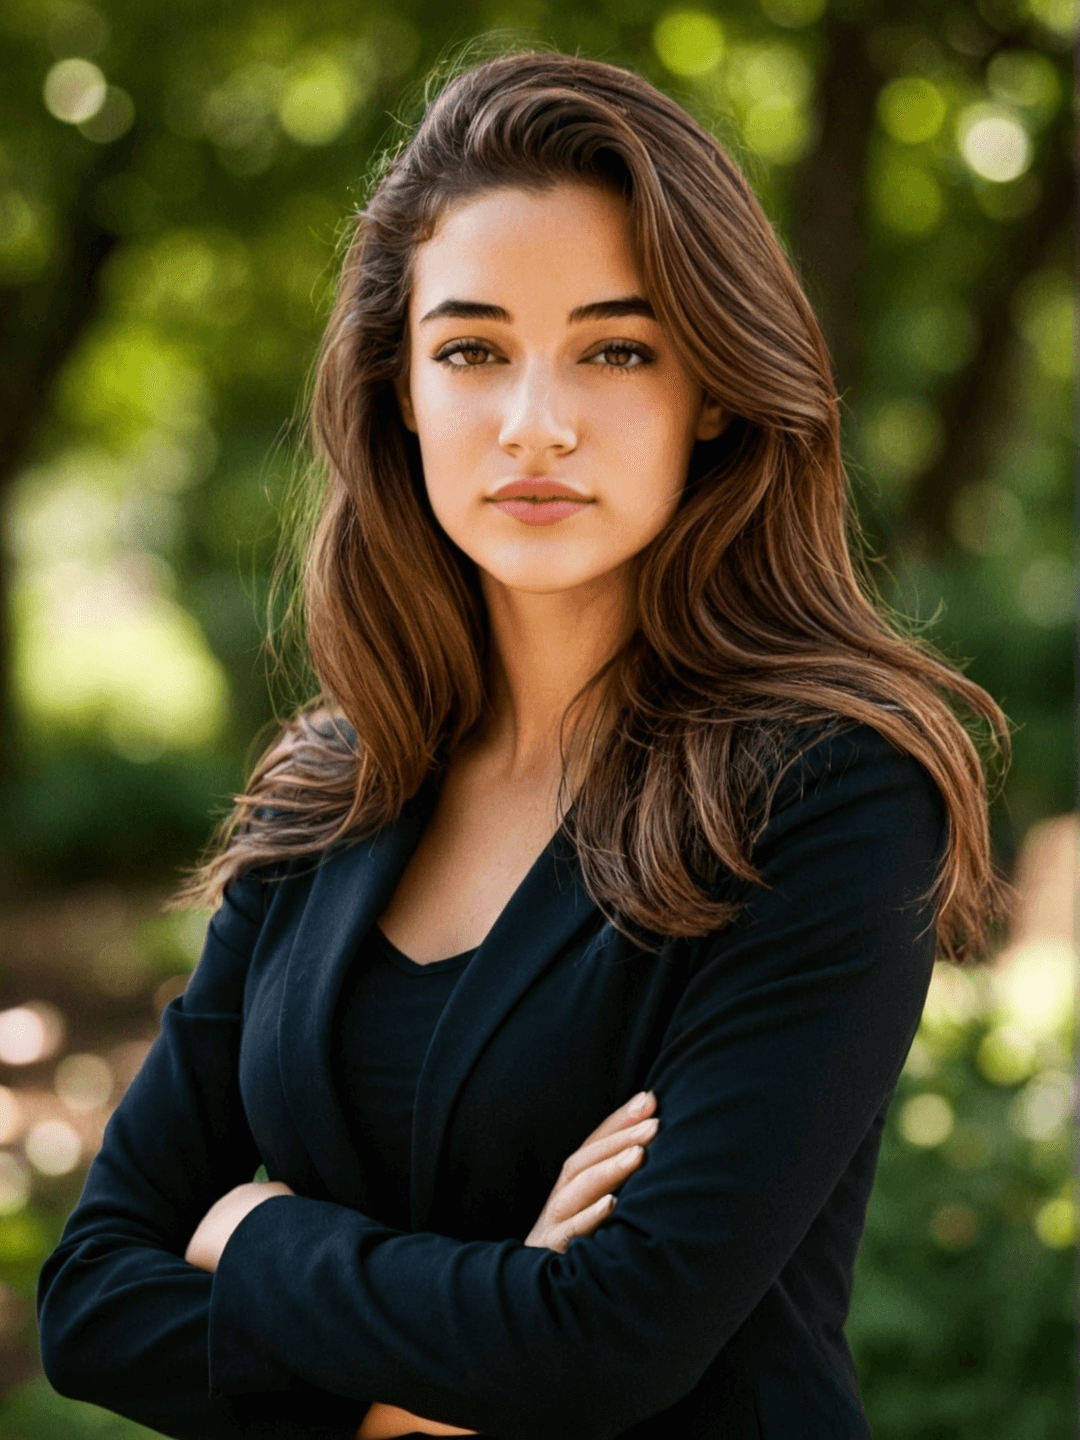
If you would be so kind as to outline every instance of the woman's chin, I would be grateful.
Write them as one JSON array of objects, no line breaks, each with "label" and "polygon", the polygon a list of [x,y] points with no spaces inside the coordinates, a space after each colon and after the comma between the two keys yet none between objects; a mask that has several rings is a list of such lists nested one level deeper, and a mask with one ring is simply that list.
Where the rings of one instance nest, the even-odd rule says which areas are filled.
[{"label": "woman's chin", "polygon": [[482,575],[499,588],[521,594],[543,595],[576,594],[593,590],[604,582],[613,583],[618,566],[610,570],[563,566],[534,561],[527,564],[490,566],[477,562]]}]

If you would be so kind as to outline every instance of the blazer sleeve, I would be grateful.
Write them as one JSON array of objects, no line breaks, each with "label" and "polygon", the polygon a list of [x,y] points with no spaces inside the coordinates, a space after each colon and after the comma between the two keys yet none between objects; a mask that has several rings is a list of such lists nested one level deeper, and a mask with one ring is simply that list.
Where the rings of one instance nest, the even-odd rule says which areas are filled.
[{"label": "blazer sleeve", "polygon": [[512,1440],[604,1440],[673,1405],[690,1390],[772,1285],[818,1215],[893,1089],[918,1024],[935,958],[934,915],[924,902],[943,854],[946,826],[941,796],[924,770],[865,727],[813,745],[784,778],[754,856],[768,887],[746,886],[739,919],[710,939],[673,1015],[647,1082],[657,1092],[660,1127],[640,1168],[623,1184],[613,1215],[592,1236],[573,1239],[564,1255],[511,1240],[462,1242],[436,1233],[400,1234],[331,1201],[273,1196],[246,1216],[230,1237],[213,1280],[210,1319],[210,1378],[217,1394],[259,1391],[291,1372],[340,1395],[372,1396],[436,1420]]},{"label": "blazer sleeve", "polygon": [[279,1369],[267,1394],[210,1396],[207,1329],[213,1276],[183,1260],[187,1244],[208,1207],[236,1184],[251,1180],[260,1160],[245,1117],[238,1086],[238,1058],[244,980],[263,916],[262,881],[251,875],[233,883],[209,927],[204,951],[183,995],[164,1009],[160,1034],[107,1125],[100,1150],[91,1163],[81,1198],[39,1276],[37,1298],[42,1366],[58,1393],[97,1404],[170,1436],[200,1440],[312,1440],[351,1440],[367,1403],[331,1395]]}]

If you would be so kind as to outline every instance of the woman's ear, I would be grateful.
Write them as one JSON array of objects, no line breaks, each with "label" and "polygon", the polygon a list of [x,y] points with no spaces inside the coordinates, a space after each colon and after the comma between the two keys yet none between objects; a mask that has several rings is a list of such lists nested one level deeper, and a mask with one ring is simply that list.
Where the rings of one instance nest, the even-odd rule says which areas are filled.
[{"label": "woman's ear", "polygon": [[399,376],[393,382],[402,418],[406,428],[416,434],[418,429],[409,392],[407,377]]},{"label": "woman's ear", "polygon": [[705,395],[699,417],[695,440],[711,440],[717,438],[727,426],[732,418],[731,412],[724,409],[716,397]]}]

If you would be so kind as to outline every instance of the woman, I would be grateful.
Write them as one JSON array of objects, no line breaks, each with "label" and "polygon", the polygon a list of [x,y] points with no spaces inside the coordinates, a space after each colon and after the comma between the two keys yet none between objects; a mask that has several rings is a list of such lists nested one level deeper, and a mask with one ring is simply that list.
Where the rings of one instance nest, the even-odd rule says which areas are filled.
[{"label": "woman", "polygon": [[836,396],[819,327],[761,210],[727,155],[684,111],[631,72],[558,54],[520,53],[482,65],[445,87],[360,214],[318,366],[312,432],[328,479],[302,580],[307,639],[323,693],[260,762],[196,891],[221,901],[199,966],[115,1115],[38,1293],[43,1361],[52,1384],[176,1436],[377,1438],[382,1435],[856,1437],[869,1435],[843,1323],[885,1115],[925,999],[935,952],[961,961],[981,948],[1004,894],[989,865],[984,781],[975,748],[943,697],[962,703],[1004,743],[1004,717],[985,693],[891,629],[860,588],[848,550]]}]

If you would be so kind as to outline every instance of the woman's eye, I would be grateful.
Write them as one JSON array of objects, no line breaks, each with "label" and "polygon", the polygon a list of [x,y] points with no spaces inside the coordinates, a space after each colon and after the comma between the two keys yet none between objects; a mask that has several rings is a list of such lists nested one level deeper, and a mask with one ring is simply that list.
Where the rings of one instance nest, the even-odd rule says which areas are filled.
[{"label": "woman's eye", "polygon": [[[480,368],[493,363],[499,363],[500,357],[486,343],[462,339],[450,343],[438,351],[433,357],[435,361],[455,369]],[[586,359],[586,363],[595,364],[600,368],[615,370],[636,369],[653,362],[655,356],[645,347],[629,342],[613,342]]]},{"label": "woman's eye", "polygon": [[624,370],[640,367],[651,362],[653,358],[651,353],[644,348],[624,342],[618,342],[606,346],[592,357],[591,361],[604,361],[600,368]]},{"label": "woman's eye", "polygon": [[[482,344],[465,340],[456,342],[443,348],[434,357],[436,361],[448,364],[452,368],[481,368],[492,356],[492,352]],[[461,360],[455,359],[459,355]]]}]

